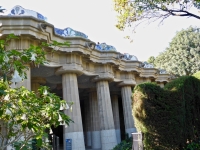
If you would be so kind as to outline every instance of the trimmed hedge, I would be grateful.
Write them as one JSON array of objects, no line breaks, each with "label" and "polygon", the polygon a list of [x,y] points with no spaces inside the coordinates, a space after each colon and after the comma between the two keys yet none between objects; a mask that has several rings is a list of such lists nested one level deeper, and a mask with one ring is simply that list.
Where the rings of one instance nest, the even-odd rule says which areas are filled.
[{"label": "trimmed hedge", "polygon": [[143,133],[143,141],[144,145],[147,150],[170,150],[168,149],[178,150],[182,149],[189,143],[196,139],[200,136],[200,80],[192,76],[183,76],[165,85],[164,89],[153,83],[145,83],[138,85],[134,88],[133,97],[133,114],[135,121],[136,128]]}]

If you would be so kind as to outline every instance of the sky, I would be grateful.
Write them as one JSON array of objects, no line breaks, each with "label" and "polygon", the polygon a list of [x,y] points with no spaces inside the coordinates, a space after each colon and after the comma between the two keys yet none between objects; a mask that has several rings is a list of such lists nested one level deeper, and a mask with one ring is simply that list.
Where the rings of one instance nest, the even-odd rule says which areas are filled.
[{"label": "sky", "polygon": [[[120,31],[115,27],[117,20],[117,15],[113,8],[113,4],[112,0],[1,0],[1,6],[8,10],[4,13],[8,13],[15,5],[19,5],[26,9],[28,9],[36,11],[47,17],[47,21],[52,24],[56,27],[62,29],[69,27],[75,30],[80,31],[86,34],[90,40],[101,43],[105,42],[106,44],[114,46],[119,52],[124,53],[128,53],[137,57],[139,61],[143,61],[147,60],[151,56],[157,56],[161,52],[165,50],[171,40],[175,35],[177,31],[190,26],[198,26],[200,21],[198,19],[181,17],[171,17],[165,20],[163,24],[159,26],[159,22],[155,22],[149,25],[145,23],[141,25],[136,29],[136,33],[132,33],[132,29],[128,29],[125,31]],[[133,42],[124,38],[126,35],[131,35]]]}]

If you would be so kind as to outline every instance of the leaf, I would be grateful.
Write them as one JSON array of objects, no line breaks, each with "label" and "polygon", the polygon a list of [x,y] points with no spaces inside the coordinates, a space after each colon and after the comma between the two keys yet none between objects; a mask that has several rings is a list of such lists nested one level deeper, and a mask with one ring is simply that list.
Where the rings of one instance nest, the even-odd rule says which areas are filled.
[{"label": "leaf", "polygon": [[42,139],[40,138],[36,138],[37,140],[37,146],[40,147],[42,146]]},{"label": "leaf", "polygon": [[27,56],[24,55],[20,58],[24,61],[27,62],[29,60]]},{"label": "leaf", "polygon": [[5,95],[6,95],[6,93],[4,89],[0,89],[0,96]]}]

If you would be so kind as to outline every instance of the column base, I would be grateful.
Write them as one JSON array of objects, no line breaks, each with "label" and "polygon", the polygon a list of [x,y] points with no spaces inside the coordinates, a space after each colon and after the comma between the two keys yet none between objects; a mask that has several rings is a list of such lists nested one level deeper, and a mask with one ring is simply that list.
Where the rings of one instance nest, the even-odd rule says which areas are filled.
[{"label": "column base", "polygon": [[91,132],[89,131],[87,132],[86,133],[86,139],[85,137],[86,141],[86,146],[89,146],[90,148],[91,144]]},{"label": "column base", "polygon": [[92,131],[91,134],[91,140],[92,138],[91,142],[92,140],[91,146],[92,144],[92,149],[97,149],[101,148],[101,132],[99,131]]},{"label": "column base", "polygon": [[64,142],[63,140],[64,144],[62,145],[64,145],[64,149],[66,149],[66,139],[72,139],[72,149],[75,150],[85,150],[84,138],[83,133],[84,132],[72,132],[68,133],[65,133],[64,136],[64,140],[63,138]]},{"label": "column base", "polygon": [[121,141],[121,133],[120,129],[116,129],[115,131],[116,133],[117,143],[118,145]]},{"label": "column base", "polygon": [[101,136],[102,150],[111,150],[117,145],[117,141],[115,129],[111,129],[109,130],[102,130],[101,132]]},{"label": "column base", "polygon": [[136,128],[128,128],[127,130],[126,128],[126,133],[128,133],[129,137],[132,137],[132,133],[136,133],[137,132]]}]

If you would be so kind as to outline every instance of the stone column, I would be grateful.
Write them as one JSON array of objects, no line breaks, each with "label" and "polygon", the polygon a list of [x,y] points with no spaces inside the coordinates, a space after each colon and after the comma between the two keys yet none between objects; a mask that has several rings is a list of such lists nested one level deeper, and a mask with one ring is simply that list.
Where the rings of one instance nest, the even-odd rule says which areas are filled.
[{"label": "stone column", "polygon": [[151,82],[151,80],[152,79],[148,78],[143,79],[146,81],[144,82]]},{"label": "stone column", "polygon": [[120,125],[119,111],[118,100],[118,96],[115,94],[114,93],[111,97],[112,104],[112,108],[114,121],[116,135],[117,139],[117,140],[118,145],[121,141],[121,138]]},{"label": "stone column", "polygon": [[91,114],[91,130],[92,128],[91,135],[91,145],[92,149],[100,149],[101,147],[101,135],[100,126],[99,113],[98,109],[97,92],[93,90],[90,93],[89,98]]},{"label": "stone column", "polygon": [[163,82],[159,82],[159,86],[162,88],[164,88],[164,83]]},{"label": "stone column", "polygon": [[40,84],[45,84],[46,82],[44,78],[38,77],[33,77],[31,80],[31,90],[37,93],[40,86]]},{"label": "stone column", "polygon": [[121,90],[122,100],[123,107],[124,121],[126,134],[127,132],[129,135],[129,137],[133,135],[130,134],[137,131],[136,130],[134,123],[134,120],[132,114],[132,102],[131,97],[132,93],[131,86],[129,85],[125,85],[121,87]]},{"label": "stone column", "polygon": [[90,104],[89,99],[85,99],[84,102],[84,106],[85,112],[84,110],[85,116],[85,131],[86,129],[85,134],[85,145],[89,147],[91,147],[91,114],[92,116],[91,112],[91,108]]},{"label": "stone column", "polygon": [[62,77],[63,95],[63,99],[64,99],[68,102],[73,101],[74,103],[72,106],[72,111],[69,109],[64,111],[64,113],[70,117],[74,122],[75,123],[70,123],[68,127],[63,129],[64,139],[64,150],[66,147],[66,139],[72,139],[72,149],[75,150],[85,150],[84,140],[82,123],[82,119],[80,107],[80,103],[79,96],[77,80],[77,75],[74,73],[64,73],[63,75],[62,73]]},{"label": "stone column", "polygon": [[109,88],[108,81],[102,80],[99,81],[98,80],[96,84],[97,88],[97,93],[98,105],[100,120],[101,138],[101,140],[102,150],[109,150],[113,148],[117,145],[116,133],[115,132],[114,122],[112,110],[110,94]]}]

